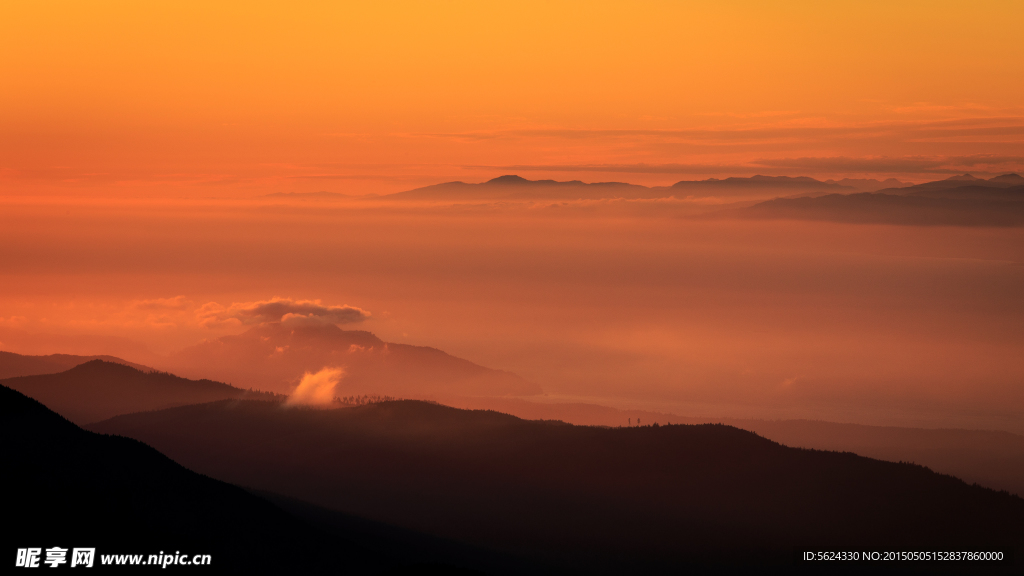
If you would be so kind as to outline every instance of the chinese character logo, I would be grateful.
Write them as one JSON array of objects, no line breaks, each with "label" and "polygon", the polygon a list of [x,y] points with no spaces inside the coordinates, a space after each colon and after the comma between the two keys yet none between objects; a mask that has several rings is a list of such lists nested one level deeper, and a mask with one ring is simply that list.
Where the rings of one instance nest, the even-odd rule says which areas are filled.
[{"label": "chinese character logo", "polygon": [[46,559],[44,563],[49,564],[51,568],[56,568],[58,565],[67,563],[66,557],[68,550],[58,547],[54,547],[46,550]]},{"label": "chinese character logo", "polygon": [[74,548],[73,550],[71,562],[71,567],[82,566],[92,568],[95,556],[95,548]]},{"label": "chinese character logo", "polygon": [[42,551],[41,548],[19,548],[17,551],[16,566],[34,568],[39,566],[40,555]]}]

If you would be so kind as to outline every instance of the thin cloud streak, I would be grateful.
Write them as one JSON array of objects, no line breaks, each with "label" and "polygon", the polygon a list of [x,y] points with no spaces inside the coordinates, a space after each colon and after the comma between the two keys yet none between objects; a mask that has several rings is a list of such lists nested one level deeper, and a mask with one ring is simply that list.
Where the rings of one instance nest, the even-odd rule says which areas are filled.
[{"label": "thin cloud streak", "polygon": [[838,156],[832,157],[804,157],[754,160],[748,163],[724,164],[705,163],[687,164],[677,163],[655,164],[640,163],[634,164],[525,164],[490,166],[475,165],[462,167],[468,169],[489,169],[503,171],[546,172],[594,172],[632,174],[721,174],[740,175],[767,169],[784,171],[896,174],[908,173],[941,175],[962,173],[966,170],[984,168],[983,172],[1012,172],[1024,169],[1024,156],[990,155],[971,155],[934,158],[914,157],[889,157],[865,158]]},{"label": "thin cloud streak", "polygon": [[522,138],[605,139],[640,138],[680,141],[722,141],[741,142],[763,140],[813,139],[831,138],[839,136],[867,138],[883,136],[911,139],[921,137],[1018,136],[1024,136],[1024,117],[1012,116],[1008,117],[974,118],[914,122],[910,121],[823,125],[811,126],[797,122],[786,122],[771,126],[663,130],[655,129],[518,129],[487,131],[407,134],[407,136],[463,140],[517,139]]}]

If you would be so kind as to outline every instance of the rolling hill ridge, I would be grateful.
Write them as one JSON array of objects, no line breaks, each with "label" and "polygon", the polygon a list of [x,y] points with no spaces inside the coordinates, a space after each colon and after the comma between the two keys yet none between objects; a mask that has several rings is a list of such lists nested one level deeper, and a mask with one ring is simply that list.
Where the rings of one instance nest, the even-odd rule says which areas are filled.
[{"label": "rolling hill ridge", "polygon": [[60,373],[17,377],[0,380],[0,384],[30,396],[73,422],[81,424],[102,420],[116,415],[226,399],[256,399],[281,401],[285,398],[269,393],[242,389],[209,380],[191,380],[160,372],[146,372],[126,365],[99,360],[91,360]]},{"label": "rolling hill ridge", "polygon": [[1017,546],[1024,541],[1024,500],[940,475],[920,466],[878,461],[850,454],[788,448],[742,430],[720,425],[603,428],[524,420],[495,412],[459,410],[429,403],[405,401],[329,410],[289,409],[267,402],[221,402],[118,417],[90,426],[95,431],[128,436],[150,443],[185,465],[216,478],[311,501],[317,505],[448,538],[537,558],[559,568],[608,574],[627,569],[652,572],[704,567],[791,566],[793,548],[801,546]]}]

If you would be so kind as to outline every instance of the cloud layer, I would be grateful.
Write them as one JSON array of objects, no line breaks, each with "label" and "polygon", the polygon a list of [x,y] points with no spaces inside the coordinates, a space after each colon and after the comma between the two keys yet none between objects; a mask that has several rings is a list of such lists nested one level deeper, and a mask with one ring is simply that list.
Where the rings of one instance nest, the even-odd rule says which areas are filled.
[{"label": "cloud layer", "polygon": [[323,305],[320,300],[295,300],[288,298],[275,297],[269,300],[243,303],[234,303],[227,308],[215,302],[207,303],[197,311],[202,326],[217,327],[228,325],[248,325],[269,322],[280,322],[292,324],[344,324],[360,322],[370,317],[370,313],[359,308],[346,305],[336,306]]}]

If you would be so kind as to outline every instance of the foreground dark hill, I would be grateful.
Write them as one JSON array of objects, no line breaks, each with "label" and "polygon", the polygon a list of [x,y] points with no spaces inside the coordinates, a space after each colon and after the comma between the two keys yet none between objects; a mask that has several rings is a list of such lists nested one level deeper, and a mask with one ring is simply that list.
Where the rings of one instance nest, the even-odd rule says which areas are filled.
[{"label": "foreground dark hill", "polygon": [[1024,496],[1024,437],[1004,431],[948,429],[926,429],[859,425],[803,420],[725,420],[724,423],[744,429],[789,446],[852,452],[869,457],[893,461],[911,461],[974,483]]},{"label": "foreground dark hill", "polygon": [[216,402],[115,418],[90,427],[96,431],[126,435],[150,443],[187,466],[217,478],[304,499],[331,508],[472,543],[530,555],[566,569],[603,573],[668,571],[696,567],[789,567],[795,550],[862,547],[898,548],[1003,547],[1024,543],[1024,499],[967,484],[919,466],[878,461],[849,454],[788,448],[736,428],[718,425],[617,428],[579,427],[556,422],[528,421],[493,412],[459,410],[422,402],[404,401],[330,410],[288,409],[268,402]]},{"label": "foreground dark hill", "polygon": [[245,333],[207,341],[174,354],[168,361],[168,368],[176,373],[194,377],[208,377],[248,387],[253,386],[288,394],[306,372],[316,372],[326,367],[344,368],[345,375],[336,389],[336,395],[382,394],[403,397],[442,397],[448,395],[526,395],[540,393],[539,387],[511,373],[486,368],[433,348],[384,342],[370,332],[341,329],[332,324],[308,326],[288,326],[275,322],[253,327]]},{"label": "foreground dark hill", "polygon": [[37,402],[9,388],[0,386],[0,457],[6,462],[4,476],[4,523],[7,527],[3,553],[10,561],[19,547],[96,547],[94,567],[102,570],[101,555],[128,554],[152,554],[181,552],[188,555],[210,554],[211,568],[187,566],[202,573],[281,573],[282,569],[302,573],[335,573],[340,567],[352,573],[373,573],[387,564],[361,548],[327,537],[262,499],[230,485],[187,470],[150,447],[128,438],[102,436],[79,428]]},{"label": "foreground dark hill", "polygon": [[113,356],[84,356],[65,354],[35,355],[24,355],[0,351],[0,379],[43,374],[51,374],[65,371],[81,364],[94,360],[102,360],[108,362],[126,365],[144,371],[153,371],[149,367],[129,362]]},{"label": "foreground dark hill", "polygon": [[0,380],[1,384],[23,393],[41,402],[51,409],[72,421],[81,424],[102,420],[116,415],[226,399],[275,399],[275,395],[236,388],[222,383],[209,380],[191,380],[160,372],[146,372],[126,365],[99,360],[93,360],[59,373],[17,377]]},{"label": "foreground dark hill", "polygon": [[[191,560],[195,554],[210,554],[210,566],[187,566],[188,571],[222,574],[303,574],[462,575],[535,573],[542,568],[515,558],[340,513],[272,493],[259,494],[192,472],[143,443],[123,437],[101,435],[79,428],[36,401],[0,385],[0,458],[9,463],[4,472],[4,487],[9,497],[2,512],[9,534],[4,540],[5,553],[13,557],[17,548],[61,546],[96,547],[94,567],[123,572],[132,568],[101,566],[101,556],[142,554],[144,564],[150,554],[182,552]],[[148,564],[143,572],[156,569]]]},{"label": "foreground dark hill", "polygon": [[583,403],[540,403],[518,398],[465,398],[455,407],[472,409],[490,409],[531,420],[560,420],[579,425],[620,426],[640,419],[645,423],[698,424],[719,423],[750,431],[786,446],[841,452],[852,452],[862,456],[895,462],[910,462],[925,466],[937,472],[952,475],[971,483],[1024,496],[1024,436],[1003,431],[958,429],[933,429],[866,425],[805,420],[769,420],[685,417],[670,413],[622,409]]}]

